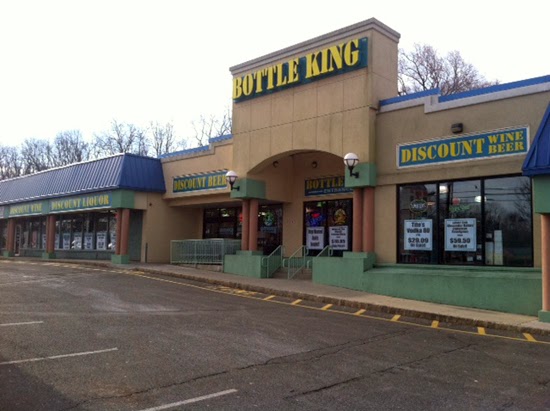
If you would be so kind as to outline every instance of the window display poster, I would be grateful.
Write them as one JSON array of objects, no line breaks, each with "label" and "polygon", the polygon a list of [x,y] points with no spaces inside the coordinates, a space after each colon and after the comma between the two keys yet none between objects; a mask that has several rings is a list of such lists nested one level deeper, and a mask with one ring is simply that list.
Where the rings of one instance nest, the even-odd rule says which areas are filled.
[{"label": "window display poster", "polygon": [[306,227],[306,247],[311,250],[322,250],[324,247],[324,233],[325,227]]},{"label": "window display poster", "polygon": [[335,250],[348,250],[348,226],[330,226],[329,229],[329,243],[331,247]]},{"label": "window display poster", "polygon": [[464,218],[462,219],[445,219],[445,251],[472,252],[476,251],[476,218]]},{"label": "window display poster", "polygon": [[418,219],[414,220],[404,220],[404,250],[419,250],[432,251],[433,244],[432,239],[433,239],[432,220],[430,219]]},{"label": "window display poster", "polygon": [[71,247],[71,233],[69,232],[65,232],[62,234],[63,244],[63,249],[70,249]]},{"label": "window display poster", "polygon": [[96,235],[96,248],[99,250],[106,250],[107,245],[106,242],[106,232],[97,232]]},{"label": "window display poster", "polygon": [[42,234],[42,249],[44,249],[45,251],[46,247],[46,234]]},{"label": "window display poster", "polygon": [[93,233],[88,232],[84,234],[84,247],[86,250],[90,250],[93,249]]},{"label": "window display poster", "polygon": [[55,249],[59,249],[59,235],[57,232],[55,235]]},{"label": "window display poster", "polygon": [[74,249],[81,249],[82,247],[82,233],[80,232],[74,232],[73,236],[74,238]]}]

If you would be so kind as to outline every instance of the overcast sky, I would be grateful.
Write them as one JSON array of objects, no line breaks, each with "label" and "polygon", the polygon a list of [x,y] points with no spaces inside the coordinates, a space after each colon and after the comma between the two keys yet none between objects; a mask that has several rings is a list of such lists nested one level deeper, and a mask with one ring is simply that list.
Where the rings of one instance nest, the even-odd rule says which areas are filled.
[{"label": "overcast sky", "polygon": [[17,145],[26,138],[53,139],[59,131],[80,129],[86,138],[107,128],[112,119],[145,126],[149,121],[173,122],[179,138],[192,134],[191,122],[203,115],[221,115],[231,104],[231,82],[230,67],[340,28],[374,17],[401,34],[400,47],[410,51],[414,43],[432,44],[442,54],[456,49],[489,80],[498,80],[503,83],[550,74],[549,30],[550,2],[534,0],[511,2],[484,0],[454,2],[438,1],[312,1],[280,0],[272,2],[235,0],[230,1],[122,0],[0,0],[0,145]]}]

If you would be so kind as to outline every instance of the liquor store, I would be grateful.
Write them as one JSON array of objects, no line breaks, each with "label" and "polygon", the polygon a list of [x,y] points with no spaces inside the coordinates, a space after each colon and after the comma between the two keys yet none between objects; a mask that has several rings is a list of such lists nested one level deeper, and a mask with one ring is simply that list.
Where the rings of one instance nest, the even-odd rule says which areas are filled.
[{"label": "liquor store", "polygon": [[[130,185],[123,179],[105,189],[90,183],[83,191],[51,191],[38,198],[34,192],[14,197],[11,188],[26,186],[36,175],[0,182],[4,254],[59,256],[65,251],[84,252],[99,258],[110,253],[123,261],[171,262],[173,241],[223,239],[238,241],[239,249],[223,257],[223,268],[226,273],[269,278],[276,270],[296,268],[310,272],[312,282],[404,298],[533,315],[545,318],[550,310],[550,292],[543,294],[545,279],[541,250],[544,244],[537,198],[546,198],[546,179],[531,170],[541,170],[540,164],[527,163],[544,133],[550,133],[547,110],[550,102],[550,75],[444,96],[438,89],[398,96],[398,32],[373,18],[231,67],[233,89],[232,134],[213,138],[206,146],[170,153],[154,159],[121,155],[143,163],[141,170],[155,169],[154,185],[148,172],[132,169],[122,174],[127,178],[137,172]],[[136,232],[121,249],[117,248],[130,230]],[[110,160],[92,162],[110,168]],[[60,178],[76,179],[58,171]]]}]

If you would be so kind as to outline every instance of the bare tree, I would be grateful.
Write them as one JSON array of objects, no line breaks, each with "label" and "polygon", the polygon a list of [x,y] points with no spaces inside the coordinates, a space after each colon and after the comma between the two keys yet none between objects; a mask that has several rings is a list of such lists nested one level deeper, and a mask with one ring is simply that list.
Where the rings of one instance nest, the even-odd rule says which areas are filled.
[{"label": "bare tree", "polygon": [[198,122],[193,121],[192,125],[195,132],[194,138],[199,146],[203,146],[208,144],[208,139],[230,134],[232,129],[232,119],[230,110],[228,107],[221,118],[219,118],[213,115],[206,117],[201,115]]},{"label": "bare tree", "polygon": [[78,130],[71,130],[58,133],[54,141],[53,146],[52,161],[54,166],[61,166],[88,160],[90,157],[89,143],[83,140],[82,133]]},{"label": "bare tree", "polygon": [[150,130],[152,137],[152,146],[154,153],[157,157],[163,154],[175,151],[177,148],[177,146],[174,133],[173,124],[169,122],[163,125],[157,122],[151,122],[149,130]]},{"label": "bare tree", "polygon": [[29,138],[24,141],[21,147],[22,169],[24,174],[30,174],[45,170],[52,167],[53,163],[52,159],[53,155],[53,149],[51,144],[46,140],[41,140],[33,138]]},{"label": "bare tree", "polygon": [[407,52],[403,50],[399,51],[398,80],[398,86],[400,95],[438,88],[442,95],[447,95],[498,84],[498,81],[492,82],[486,80],[472,64],[466,62],[458,51],[453,51],[444,56],[440,56],[432,46],[415,44],[413,51]]},{"label": "bare tree", "polygon": [[22,175],[22,160],[17,147],[7,146],[0,146],[0,159],[3,159],[0,162],[0,180],[2,180],[17,177]]},{"label": "bare tree", "polygon": [[145,131],[133,124],[119,122],[113,119],[110,129],[94,136],[93,149],[96,157],[112,155],[120,153],[131,153],[141,155],[147,155],[149,148],[149,143]]}]

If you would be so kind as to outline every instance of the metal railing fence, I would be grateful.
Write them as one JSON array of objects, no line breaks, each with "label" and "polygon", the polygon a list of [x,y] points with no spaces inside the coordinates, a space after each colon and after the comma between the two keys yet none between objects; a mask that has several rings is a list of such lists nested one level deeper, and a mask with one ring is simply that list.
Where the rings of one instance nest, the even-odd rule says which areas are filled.
[{"label": "metal railing fence", "polygon": [[279,245],[271,254],[262,258],[262,268],[265,268],[266,272],[266,277],[271,277],[273,273],[279,269],[282,265],[284,249],[282,245]]},{"label": "metal railing fence", "polygon": [[290,279],[292,278],[306,266],[306,263],[308,251],[307,247],[303,245],[298,249],[289,257],[283,260],[283,267],[286,267],[288,273],[287,278]]},{"label": "metal railing fence", "polygon": [[190,239],[188,240],[172,240],[170,246],[170,260],[171,264],[192,264],[197,265],[202,264],[206,265],[213,264],[219,264],[223,265],[225,255],[230,254],[235,254],[237,250],[241,250],[241,240],[229,239]]}]

